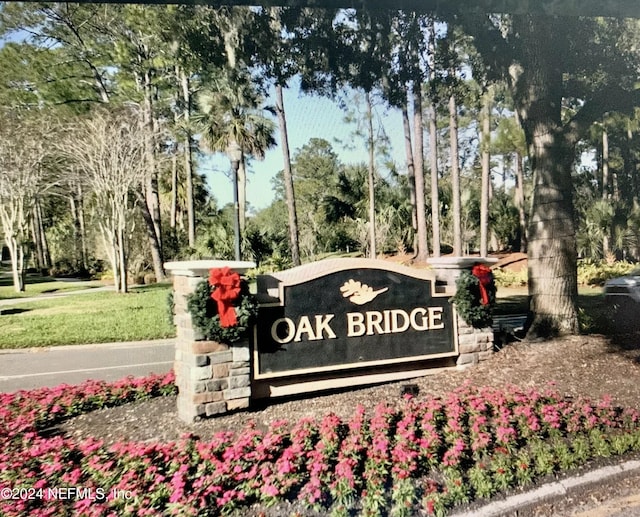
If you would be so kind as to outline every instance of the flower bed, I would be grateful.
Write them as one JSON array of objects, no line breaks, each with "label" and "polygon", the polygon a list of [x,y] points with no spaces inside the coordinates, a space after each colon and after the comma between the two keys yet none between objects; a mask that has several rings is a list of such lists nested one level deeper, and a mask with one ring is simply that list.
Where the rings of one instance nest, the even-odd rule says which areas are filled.
[{"label": "flower bed", "polygon": [[[177,443],[118,443],[108,448],[95,439],[76,441],[45,432],[62,419],[98,408],[175,392],[172,375],[112,383],[88,382],[76,387],[66,386],[0,395],[0,514],[5,516],[86,515],[216,515],[256,503],[267,505],[293,499],[311,508],[334,515],[350,515],[354,508],[364,515],[409,515],[420,507],[430,514],[444,515],[450,507],[477,499],[488,498],[498,491],[530,483],[535,479],[584,464],[589,459],[640,450],[640,416],[637,411],[613,407],[610,401],[567,400],[554,391],[462,387],[444,398],[407,398],[396,408],[381,403],[370,416],[360,406],[347,422],[330,413],[318,421],[306,418],[294,423],[275,422],[267,432],[251,426],[239,433],[223,432],[206,442],[187,435]],[[62,487],[81,488],[84,493],[59,492]]]}]

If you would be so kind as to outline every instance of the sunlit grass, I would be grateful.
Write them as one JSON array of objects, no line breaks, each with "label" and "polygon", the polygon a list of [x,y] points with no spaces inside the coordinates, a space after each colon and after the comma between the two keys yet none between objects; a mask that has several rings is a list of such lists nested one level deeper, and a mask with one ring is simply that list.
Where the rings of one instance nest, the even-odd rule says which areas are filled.
[{"label": "sunlit grass", "polygon": [[25,285],[25,291],[21,292],[16,292],[13,286],[13,282],[11,276],[4,275],[0,280],[0,299],[7,299],[31,297],[39,295],[73,291],[98,287],[104,285],[98,281],[74,281],[63,279],[57,279],[49,277],[39,277],[28,276]]},{"label": "sunlit grass", "polygon": [[0,317],[0,348],[4,349],[75,344],[129,341],[172,337],[176,334],[173,324],[169,322],[167,314],[167,295],[170,289],[170,285],[153,285],[133,289],[127,294],[119,294],[112,292],[101,292],[81,294],[30,302],[19,303],[14,306],[2,306]]}]

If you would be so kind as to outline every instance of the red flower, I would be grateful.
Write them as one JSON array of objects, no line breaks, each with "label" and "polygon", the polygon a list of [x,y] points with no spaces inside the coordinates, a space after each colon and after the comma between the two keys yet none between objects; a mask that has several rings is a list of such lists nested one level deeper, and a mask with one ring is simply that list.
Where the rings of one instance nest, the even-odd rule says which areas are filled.
[{"label": "red flower", "polygon": [[231,327],[237,325],[237,320],[235,311],[233,304],[238,298],[240,294],[240,277],[238,273],[234,272],[229,267],[215,268],[210,270],[209,279],[209,283],[214,289],[210,297],[217,302],[217,306],[221,327]]}]

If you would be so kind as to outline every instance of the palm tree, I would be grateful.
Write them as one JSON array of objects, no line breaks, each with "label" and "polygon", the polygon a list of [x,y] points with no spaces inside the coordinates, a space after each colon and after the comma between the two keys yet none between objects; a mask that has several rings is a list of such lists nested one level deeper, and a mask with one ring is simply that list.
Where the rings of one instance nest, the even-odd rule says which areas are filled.
[{"label": "palm tree", "polygon": [[238,189],[240,220],[240,231],[244,231],[246,204],[246,157],[263,159],[266,150],[275,145],[274,135],[275,125],[273,121],[265,116],[265,111],[271,111],[262,105],[262,99],[247,77],[236,74],[223,73],[212,86],[204,90],[199,97],[199,104],[201,112],[198,117],[202,144],[212,152],[226,152],[230,149],[238,146],[242,152],[238,170]]}]

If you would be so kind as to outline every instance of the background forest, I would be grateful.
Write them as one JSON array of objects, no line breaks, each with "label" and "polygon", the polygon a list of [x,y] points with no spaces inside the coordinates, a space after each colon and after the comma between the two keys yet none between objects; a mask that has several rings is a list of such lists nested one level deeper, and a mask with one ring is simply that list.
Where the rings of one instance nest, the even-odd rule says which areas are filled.
[{"label": "background forest", "polygon": [[[265,268],[282,268],[334,254],[412,253],[419,262],[430,256],[527,250],[534,175],[522,122],[507,80],[496,72],[500,64],[481,57],[485,43],[468,27],[489,23],[504,35],[514,27],[507,14],[465,24],[413,12],[188,6],[117,5],[13,2],[0,6],[0,214],[5,244],[3,259],[12,262],[16,289],[22,289],[24,268],[48,269],[55,274],[110,274],[122,292],[132,278],[164,279],[163,261],[191,258],[233,258],[234,205],[220,203],[216,185],[205,174],[212,156],[239,148],[238,189],[242,256]],[[578,257],[594,260],[640,258],[640,183],[637,166],[640,149],[640,113],[633,102],[599,113],[566,152],[570,165]],[[562,19],[562,30],[571,37],[571,52],[581,56],[563,76],[561,122],[574,121],[588,99],[611,84],[637,81],[639,24],[636,20]],[[350,147],[361,151],[362,160],[344,163],[337,142],[305,133],[305,144],[290,150],[284,90],[295,87],[301,96],[328,98],[343,110],[343,124],[350,129]],[[246,196],[247,175],[269,149],[280,148],[283,158],[272,182],[273,200],[268,207],[252,210]],[[400,114],[405,149],[393,149],[383,113]]]}]

